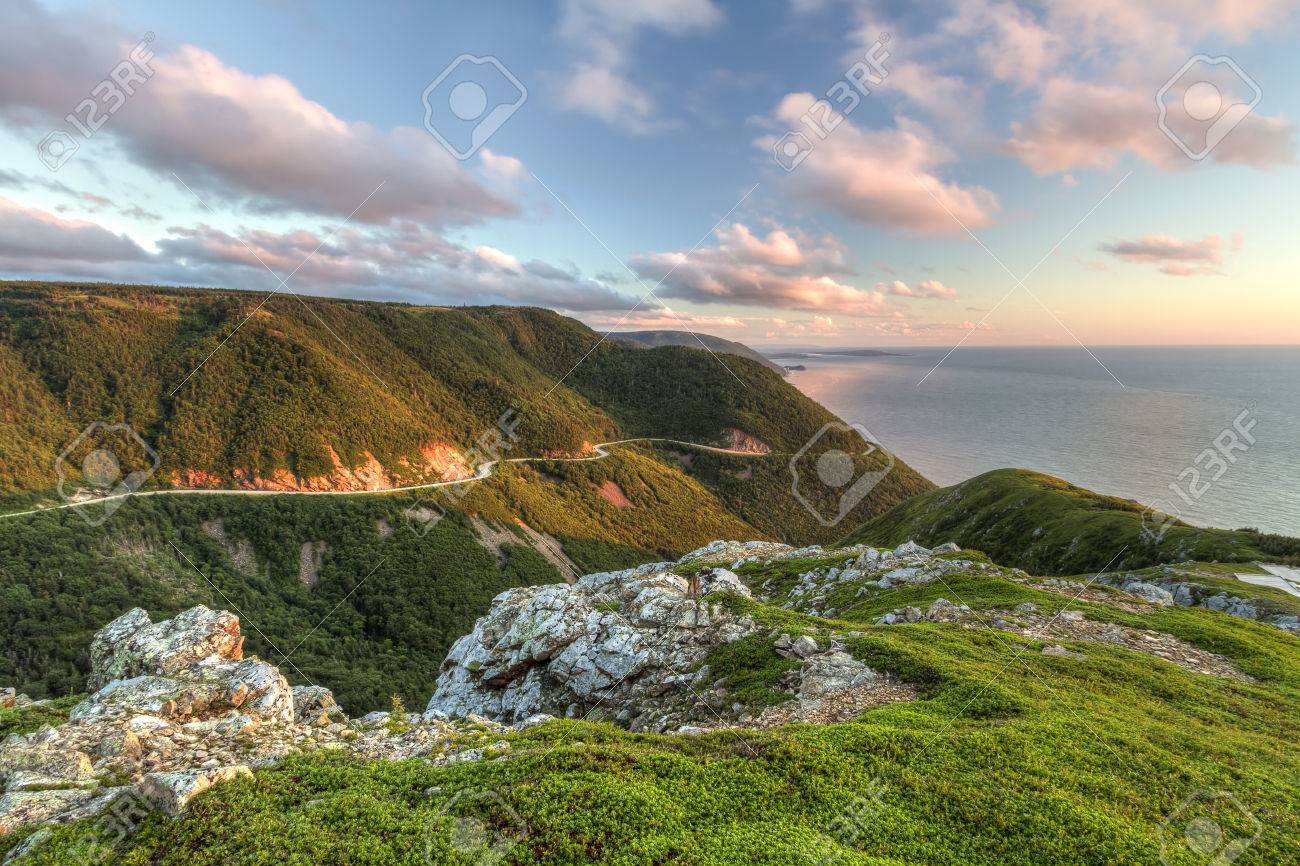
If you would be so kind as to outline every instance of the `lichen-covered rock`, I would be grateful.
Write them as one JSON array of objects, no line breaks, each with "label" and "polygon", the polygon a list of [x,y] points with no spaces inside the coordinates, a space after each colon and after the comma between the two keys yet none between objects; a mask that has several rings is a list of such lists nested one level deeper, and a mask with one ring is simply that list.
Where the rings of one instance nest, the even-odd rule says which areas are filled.
[{"label": "lichen-covered rock", "polygon": [[39,745],[28,745],[17,743],[10,743],[0,750],[0,785],[9,786],[17,773],[34,773],[46,778],[74,782],[93,778],[94,773],[92,764],[88,756],[80,751],[60,749],[47,744]]},{"label": "lichen-covered rock", "polygon": [[[496,597],[488,614],[477,622],[472,632],[456,642],[446,658],[425,718],[437,713],[458,719],[476,713],[514,724],[540,713],[561,716],[585,715],[598,709],[635,729],[673,730],[698,710],[693,693],[702,663],[711,649],[753,633],[755,623],[704,597],[716,592],[750,595],[740,578],[725,568],[704,568],[690,577],[672,573],[672,563],[659,563],[633,569],[587,575],[575,583],[512,589]],[[689,555],[696,564],[718,555],[724,560],[756,548],[719,542]]]},{"label": "lichen-covered rock", "polygon": [[679,562],[704,564],[708,562],[729,563],[753,556],[768,557],[776,557],[791,554],[795,550],[788,544],[760,541],[750,541],[746,542],[718,540],[712,542],[681,557]]},{"label": "lichen-covered rock", "polygon": [[137,608],[114,620],[97,634],[91,644],[92,671],[87,683],[94,693],[71,710],[70,718],[75,721],[146,714],[167,720],[210,717],[234,709],[266,719],[285,721],[294,718],[293,695],[287,682],[276,667],[255,658],[243,658],[238,618],[227,612],[196,606],[171,619],[152,624],[145,612]]},{"label": "lichen-covered rock", "polygon": [[866,665],[840,649],[833,649],[807,657],[802,667],[798,696],[800,701],[805,703],[823,699],[828,694],[876,680],[879,676]]},{"label": "lichen-covered rock", "polygon": [[818,651],[819,647],[817,641],[809,636],[805,635],[794,640],[791,646],[791,653],[796,657],[802,659],[808,658]]},{"label": "lichen-covered rock", "polygon": [[170,719],[212,716],[235,708],[268,719],[288,720],[294,717],[292,693],[286,680],[275,667],[256,659],[246,659],[236,662],[207,660],[173,677],[143,676],[110,682],[71,710],[70,719],[79,721],[102,717],[117,717],[144,714]]},{"label": "lichen-covered rock", "polygon": [[91,672],[88,682],[89,689],[97,690],[113,680],[128,679],[143,675],[166,676],[181,672],[209,657],[238,661],[242,658],[242,639],[238,618],[229,612],[212,610],[201,605],[189,609],[168,620],[152,623],[147,613],[139,608],[133,609],[112,622],[95,635],[90,648]]},{"label": "lichen-covered rock", "polygon": [[1171,592],[1151,583],[1140,581],[1131,581],[1122,586],[1123,591],[1127,592],[1153,604],[1164,606],[1174,605],[1174,597]]},{"label": "lichen-covered rock", "polygon": [[296,721],[303,723],[318,723],[323,719],[328,722],[342,719],[346,716],[336,702],[332,693],[329,689],[319,686],[311,685],[307,686],[294,686],[291,690]]},{"label": "lichen-covered rock", "polygon": [[895,548],[894,555],[899,557],[910,556],[927,556],[931,554],[930,550],[916,543],[915,541],[909,540]]},{"label": "lichen-covered rock", "polygon": [[252,771],[246,766],[229,766],[207,769],[152,773],[146,775],[138,787],[140,794],[152,805],[165,814],[174,817],[184,812],[193,798],[217,784],[239,778],[252,778]]},{"label": "lichen-covered rock", "polygon": [[0,797],[0,835],[4,835],[21,826],[48,821],[72,808],[85,804],[95,798],[94,791],[76,788],[27,791],[8,791]]}]

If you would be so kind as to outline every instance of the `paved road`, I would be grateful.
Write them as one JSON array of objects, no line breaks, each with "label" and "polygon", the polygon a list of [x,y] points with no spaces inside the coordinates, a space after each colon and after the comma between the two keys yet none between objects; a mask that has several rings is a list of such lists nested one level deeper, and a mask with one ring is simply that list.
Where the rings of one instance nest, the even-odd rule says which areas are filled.
[{"label": "paved road", "polygon": [[595,444],[592,449],[596,452],[593,456],[572,458],[530,457],[511,458],[484,462],[477,467],[476,474],[468,478],[371,490],[286,491],[282,490],[193,488],[152,490],[106,496],[74,503],[67,503],[0,515],[2,519],[105,502],[132,497],[187,495],[241,495],[256,496],[279,495],[297,496],[318,495],[373,495],[438,488],[481,481],[489,477],[498,463],[551,462],[582,462],[603,459],[611,455],[605,448],[638,442],[663,442],[715,453],[750,457],[769,456],[753,452],[729,449],[661,437],[641,437]]}]

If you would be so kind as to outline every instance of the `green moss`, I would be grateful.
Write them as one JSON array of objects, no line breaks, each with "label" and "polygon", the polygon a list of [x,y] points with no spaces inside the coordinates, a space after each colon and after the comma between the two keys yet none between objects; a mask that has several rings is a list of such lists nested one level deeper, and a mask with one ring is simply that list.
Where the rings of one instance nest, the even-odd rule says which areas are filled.
[{"label": "green moss", "polygon": [[84,695],[71,695],[51,700],[48,705],[8,708],[0,709],[0,741],[12,734],[26,734],[37,730],[43,725],[57,725],[66,721],[71,708],[81,701]]},{"label": "green moss", "polygon": [[[853,656],[916,687],[921,699],[879,706],[848,724],[715,732],[697,736],[632,734],[603,723],[562,719],[513,735],[501,758],[437,767],[422,761],[364,763],[328,755],[299,758],[204,793],[176,822],[153,817],[116,849],[114,862],[135,866],[266,863],[384,864],[473,863],[481,853],[454,849],[450,833],[459,818],[472,818],[497,834],[524,833],[501,862],[513,864],[643,863],[698,864],[798,863],[825,849],[854,863],[1051,864],[1159,862],[1165,819],[1198,791],[1228,791],[1266,828],[1237,862],[1259,864],[1289,862],[1300,835],[1300,668],[1300,641],[1277,629],[1202,609],[1176,608],[1137,613],[1040,591],[999,577],[970,572],[906,591],[906,600],[921,606],[939,595],[986,610],[1029,599],[1046,612],[1068,604],[1094,618],[1166,632],[1224,656],[1257,679],[1248,683],[1196,674],[1115,644],[1072,642],[1085,659],[1044,657],[1041,642],[994,630],[928,623],[878,627],[848,616],[826,621],[729,594],[709,597],[771,628],[718,649],[707,662],[755,710],[786,697],[773,687],[794,664],[774,654],[771,633],[839,635]],[[85,824],[58,828],[32,855],[32,864],[70,863],[85,835]],[[1205,807],[1226,833],[1251,833],[1251,821],[1216,802]],[[487,746],[499,738],[482,732],[464,736],[462,746]],[[1196,863],[1183,847],[1171,863]],[[0,852],[20,838],[3,837]]]}]

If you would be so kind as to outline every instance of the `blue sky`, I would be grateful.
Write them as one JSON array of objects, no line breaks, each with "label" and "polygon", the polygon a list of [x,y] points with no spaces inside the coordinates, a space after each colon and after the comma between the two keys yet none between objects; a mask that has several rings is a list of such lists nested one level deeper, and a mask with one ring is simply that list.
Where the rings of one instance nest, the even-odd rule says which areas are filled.
[{"label": "blue sky", "polygon": [[[0,13],[0,274],[275,289],[281,276],[293,292],[440,303],[532,303],[572,312],[600,329],[689,328],[758,344],[1294,343],[1300,318],[1293,222],[1297,198],[1295,16],[1283,2],[1006,2],[967,0],[928,4],[825,0],[732,4],[703,0],[570,0],[556,3],[388,4],[67,2],[13,0]],[[454,159],[424,127],[423,90],[460,54],[494,57],[527,88],[527,98],[468,160]],[[1223,64],[1195,64],[1171,86],[1169,127],[1190,148],[1220,116],[1186,117],[1213,83],[1223,108],[1261,96],[1202,159],[1192,159],[1156,123],[1156,92],[1194,55],[1229,56],[1247,78]],[[871,51],[881,79],[822,141],[800,116]],[[148,33],[146,77],[121,104],[94,89]],[[789,129],[816,146],[788,173],[773,159],[772,144]],[[51,172],[36,146],[54,130],[72,136],[78,150]],[[88,138],[63,118],[88,97],[105,123]]]}]

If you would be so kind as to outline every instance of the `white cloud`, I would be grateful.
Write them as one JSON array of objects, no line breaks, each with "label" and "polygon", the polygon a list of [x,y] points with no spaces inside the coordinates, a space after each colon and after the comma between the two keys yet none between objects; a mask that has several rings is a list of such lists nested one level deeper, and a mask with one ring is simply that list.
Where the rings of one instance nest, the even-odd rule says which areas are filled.
[{"label": "white cloud", "polygon": [[[154,75],[97,134],[112,137],[132,160],[171,183],[172,171],[203,196],[267,212],[297,211],[336,216],[347,215],[374,193],[352,219],[375,224],[405,218],[438,224],[454,224],[516,213],[516,206],[486,190],[422,128],[399,127],[385,133],[364,122],[343,120],[302,94],[291,82],[276,74],[254,75],[228,65],[211,53],[189,44],[153,59]],[[87,88],[125,58],[136,40],[112,25],[76,12],[52,14],[30,0],[9,0],[0,13],[0,116],[36,131],[50,128],[87,95]]]},{"label": "white cloud", "polygon": [[522,176],[525,172],[525,167],[521,160],[507,155],[498,154],[486,147],[479,149],[478,155],[488,173],[494,176],[504,179],[515,179]]},{"label": "white cloud", "polygon": [[562,39],[581,56],[567,72],[561,85],[559,101],[562,108],[587,114],[628,132],[643,134],[669,127],[671,123],[660,116],[654,99],[644,86],[633,81],[630,74],[632,46],[640,29],[651,29],[674,35],[707,30],[722,20],[722,12],[711,0],[565,0],[558,30]]},{"label": "white cloud", "polygon": [[[863,130],[845,118],[825,139],[818,141],[803,163],[790,175],[789,184],[796,195],[838,211],[860,222],[879,225],[891,230],[925,235],[964,234],[963,226],[973,230],[990,225],[1000,205],[996,196],[986,188],[945,180],[938,174],[940,167],[956,158],[924,125],[900,117],[896,129]],[[790,128],[800,128],[799,119],[815,99],[811,94],[798,93],[785,96],[776,110],[776,119]],[[759,147],[770,151],[778,136],[766,136],[757,142]]]},{"label": "white cloud", "polygon": [[484,261],[502,270],[516,272],[520,272],[520,262],[516,257],[488,245],[480,245],[474,248],[474,254]]}]

